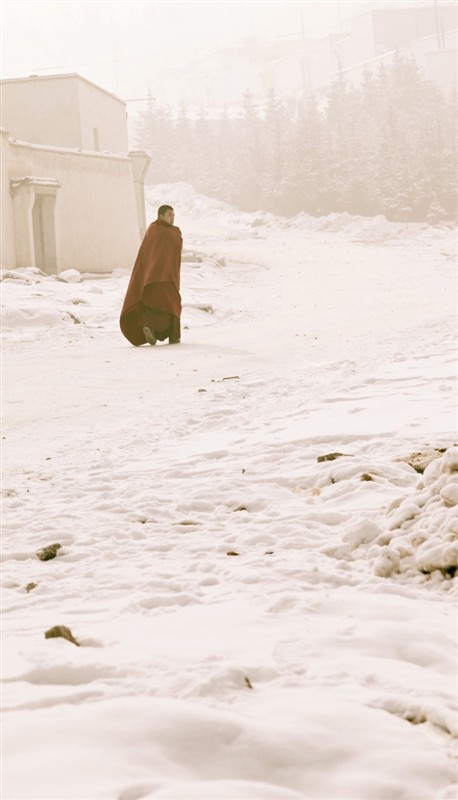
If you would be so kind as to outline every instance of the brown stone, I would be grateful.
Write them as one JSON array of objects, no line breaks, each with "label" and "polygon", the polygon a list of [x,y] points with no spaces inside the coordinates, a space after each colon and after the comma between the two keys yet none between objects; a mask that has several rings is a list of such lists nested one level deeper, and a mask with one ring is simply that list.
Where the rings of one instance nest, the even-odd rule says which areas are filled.
[{"label": "brown stone", "polygon": [[67,626],[62,625],[58,625],[51,628],[45,632],[45,639],[54,638],[63,638],[76,645],[76,646],[80,646],[76,639],[74,637],[71,631]]}]

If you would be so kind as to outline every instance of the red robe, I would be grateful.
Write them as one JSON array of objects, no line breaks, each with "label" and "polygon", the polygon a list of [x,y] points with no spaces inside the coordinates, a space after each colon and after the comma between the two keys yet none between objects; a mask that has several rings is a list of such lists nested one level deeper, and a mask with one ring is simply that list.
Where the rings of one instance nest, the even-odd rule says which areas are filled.
[{"label": "red robe", "polygon": [[180,278],[181,254],[183,241],[180,229],[162,219],[158,219],[148,227],[138,253],[127,290],[120,318],[121,331],[132,344],[137,346],[146,343],[143,331],[143,310],[145,306],[175,317],[179,320],[181,315]]}]

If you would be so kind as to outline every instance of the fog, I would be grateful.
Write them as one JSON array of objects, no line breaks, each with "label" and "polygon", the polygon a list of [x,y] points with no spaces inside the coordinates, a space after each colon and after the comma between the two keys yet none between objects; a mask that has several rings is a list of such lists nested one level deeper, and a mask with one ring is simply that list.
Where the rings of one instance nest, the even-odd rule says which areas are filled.
[{"label": "fog", "polygon": [[236,45],[248,37],[268,41],[297,36],[311,38],[339,28],[347,18],[371,6],[385,6],[387,3],[334,1],[258,2],[45,2],[6,0],[2,5],[2,78],[8,78],[32,74],[42,75],[68,71],[77,72],[127,100],[144,96],[152,81],[160,84],[161,74],[173,67],[181,66],[216,49]]},{"label": "fog", "polygon": [[[318,216],[336,212],[370,215],[383,214],[392,220],[431,221],[456,219],[456,108],[451,99],[456,88],[456,4],[442,1],[349,2],[344,0],[277,2],[27,2],[8,0],[2,4],[2,78],[76,73],[127,102],[129,148],[162,155],[154,160],[145,183],[184,182],[202,193],[248,211],[258,208],[288,217],[303,211]],[[57,141],[53,132],[38,134],[36,113],[30,131],[20,127],[4,88],[3,126],[14,137],[39,143],[68,145],[68,140]],[[108,133],[102,142],[98,136],[88,147],[113,152]],[[37,114],[53,125],[50,114],[39,107]],[[368,15],[373,10],[388,10],[387,14]],[[113,129],[113,117],[106,124]]]},{"label": "fog", "polygon": [[[439,3],[293,2],[0,2],[2,49],[2,283],[4,511],[2,582],[4,653],[3,797],[7,800],[344,800],[451,800],[458,796],[452,743],[456,733],[456,602],[453,590],[458,568],[456,393],[452,364],[456,364],[457,121],[453,63],[457,20]],[[164,202],[176,209],[173,250],[174,274],[151,277],[128,312],[141,318],[140,338],[122,336],[119,324],[140,242]],[[427,7],[428,13],[360,14],[370,8]],[[169,245],[158,244],[150,259],[166,265]]]}]

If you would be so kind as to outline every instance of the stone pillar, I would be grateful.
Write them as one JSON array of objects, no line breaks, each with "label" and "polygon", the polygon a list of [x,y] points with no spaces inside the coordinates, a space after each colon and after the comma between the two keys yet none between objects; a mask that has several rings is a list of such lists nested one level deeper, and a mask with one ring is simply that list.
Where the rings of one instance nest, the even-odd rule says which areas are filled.
[{"label": "stone pillar", "polygon": [[26,267],[35,266],[35,253],[33,231],[32,213],[35,200],[35,196],[31,186],[26,183],[11,181],[12,195],[13,199],[15,231],[16,261],[16,267]]},{"label": "stone pillar", "polygon": [[1,267],[13,270],[16,266],[16,251],[14,221],[14,207],[12,198],[10,192],[10,182],[8,172],[11,164],[10,145],[10,134],[5,130],[0,127],[0,191],[1,197],[0,204],[1,258]]},{"label": "stone pillar", "polygon": [[131,161],[132,167],[139,225],[140,239],[143,239],[146,229],[145,201],[144,188],[144,180],[151,162],[151,158],[149,154],[143,151],[130,151],[128,155]]},{"label": "stone pillar", "polygon": [[16,254],[16,267],[37,267],[49,274],[55,274],[57,270],[57,247],[56,243],[55,208],[57,193],[60,184],[56,179],[48,178],[19,177],[10,180],[14,209]]}]

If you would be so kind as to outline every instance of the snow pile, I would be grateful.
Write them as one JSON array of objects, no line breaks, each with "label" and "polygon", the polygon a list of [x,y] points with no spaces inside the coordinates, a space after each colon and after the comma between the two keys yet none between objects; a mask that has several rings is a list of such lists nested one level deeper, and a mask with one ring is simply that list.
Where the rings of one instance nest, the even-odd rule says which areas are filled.
[{"label": "snow pile", "polygon": [[[385,489],[405,486],[404,493],[390,502],[383,514],[356,515],[344,521],[340,538],[343,544],[324,547],[323,552],[332,557],[349,561],[370,562],[375,575],[386,578],[400,576],[409,581],[450,581],[455,575],[458,565],[458,446],[452,446],[427,466],[420,482],[414,469],[403,463],[378,465],[372,460],[352,457],[350,466],[330,467],[311,491],[316,494],[322,493],[327,486],[327,500],[337,496],[355,499],[361,492],[376,491],[380,499]],[[363,511],[361,500],[358,504]],[[357,486],[358,479],[362,482]]]},{"label": "snow pile", "polygon": [[51,280],[55,278],[55,276],[50,276],[41,271],[39,268],[33,267],[27,267],[23,268],[18,268],[10,270],[6,269],[2,269],[0,272],[0,281],[11,280],[18,281],[24,284],[32,284],[37,283],[43,280]]},{"label": "snow pile", "polygon": [[341,213],[337,214],[332,214],[320,220],[319,230],[330,231],[344,233],[348,236],[365,241],[380,241],[401,238],[405,238],[408,229],[405,224],[393,223],[387,220],[384,215],[378,215],[371,217],[353,216],[347,213]]},{"label": "snow pile", "polygon": [[19,330],[23,339],[31,336],[36,337],[41,329],[44,337],[47,329],[59,328],[70,330],[78,326],[80,337],[86,327],[100,328],[101,323],[111,322],[111,327],[117,326],[117,308],[115,313],[111,301],[119,303],[127,279],[125,275],[109,280],[99,275],[95,281],[94,276],[73,270],[68,270],[58,275],[49,275],[36,268],[29,267],[4,272],[2,288],[2,331],[4,336],[14,340]]},{"label": "snow pile", "polygon": [[381,540],[386,543],[380,545],[379,552],[375,560],[374,568],[377,575],[388,576],[399,573],[422,573],[439,579],[454,577],[458,564],[458,446],[453,446],[446,451],[443,456],[433,461],[426,469],[415,493],[406,498],[394,501],[388,512],[386,520],[387,527],[382,534]]},{"label": "snow pile", "polygon": [[168,204],[173,206],[180,217],[186,216],[198,218],[209,217],[209,225],[217,212],[225,214],[229,218],[234,215],[241,216],[236,208],[225,202],[197,193],[193,186],[184,182],[173,184],[162,184],[145,187],[146,199],[151,213],[154,219],[159,205]]},{"label": "snow pile", "polygon": [[252,236],[258,236],[260,232],[294,230],[308,232],[331,233],[340,237],[368,243],[399,242],[410,239],[420,239],[426,242],[440,240],[445,248],[444,255],[451,256],[456,250],[457,233],[455,227],[446,223],[434,226],[421,223],[410,223],[390,222],[382,213],[371,217],[352,215],[347,212],[334,212],[322,217],[314,217],[302,211],[294,217],[281,217],[267,211],[242,212],[230,204],[198,194],[191,185],[185,183],[165,184],[146,187],[146,197],[150,217],[155,218],[157,207],[165,201],[174,206],[180,217],[185,216],[195,220],[207,219],[209,227],[219,224],[238,232],[244,230]]},{"label": "snow pile", "polygon": [[351,214],[347,212],[334,212],[325,216],[313,217],[305,213],[301,213],[291,219],[281,218],[283,227],[300,229],[305,228],[317,231],[344,234],[356,238],[375,240],[394,238],[405,235],[406,225],[389,222],[383,214],[371,217],[365,217]]},{"label": "snow pile", "polygon": [[79,283],[82,279],[81,274],[78,270],[72,269],[68,269],[58,274],[57,279],[66,283]]},{"label": "snow pile", "polygon": [[61,326],[71,321],[70,315],[59,311],[48,308],[37,310],[35,305],[29,305],[23,304],[20,308],[6,309],[2,314],[2,326],[6,329],[11,329],[38,328],[43,327],[48,328]]}]

